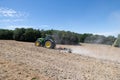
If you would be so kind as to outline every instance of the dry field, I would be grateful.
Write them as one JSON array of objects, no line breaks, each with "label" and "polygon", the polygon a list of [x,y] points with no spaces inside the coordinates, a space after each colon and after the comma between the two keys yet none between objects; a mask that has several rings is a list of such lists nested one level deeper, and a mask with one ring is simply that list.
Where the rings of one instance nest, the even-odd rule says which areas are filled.
[{"label": "dry field", "polygon": [[109,60],[113,61],[118,62],[120,63],[120,48],[109,46],[111,45],[107,45],[93,44],[84,44],[86,43],[82,44],[81,42],[81,46],[79,45],[74,46],[70,45],[59,45],[56,47],[64,47],[72,49],[72,52],[75,53],[80,54],[86,56],[92,57],[105,60]]},{"label": "dry field", "polygon": [[[119,60],[120,54],[120,48],[112,48],[111,46],[97,45],[86,44],[82,44],[82,46],[69,46],[64,45],[66,47],[70,47],[73,51],[74,53],[78,53],[79,54],[62,53],[59,51],[51,49],[48,49],[40,47],[36,47],[33,43],[21,42],[6,40],[0,40],[0,80],[120,80],[120,58]],[[56,47],[62,46],[64,46],[63,45],[59,45]]]}]

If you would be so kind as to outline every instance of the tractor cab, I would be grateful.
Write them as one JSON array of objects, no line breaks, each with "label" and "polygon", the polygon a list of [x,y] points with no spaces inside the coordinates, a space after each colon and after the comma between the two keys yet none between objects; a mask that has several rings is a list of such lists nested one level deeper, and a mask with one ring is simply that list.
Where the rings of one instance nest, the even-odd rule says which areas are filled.
[{"label": "tractor cab", "polygon": [[52,36],[51,35],[47,35],[45,38],[45,40],[51,39],[54,40]]}]

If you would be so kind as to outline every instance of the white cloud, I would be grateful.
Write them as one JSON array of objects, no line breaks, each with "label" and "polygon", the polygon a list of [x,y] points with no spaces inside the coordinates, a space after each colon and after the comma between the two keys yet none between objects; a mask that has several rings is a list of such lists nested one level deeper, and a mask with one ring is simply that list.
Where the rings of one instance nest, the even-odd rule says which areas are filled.
[{"label": "white cloud", "polygon": [[118,33],[119,35],[120,33],[119,31],[114,31],[110,32],[105,32],[93,33],[94,34],[102,35],[109,36],[111,35],[117,37]]},{"label": "white cloud", "polygon": [[112,12],[109,16],[108,20],[110,24],[117,26],[120,26],[120,11],[116,11]]},{"label": "white cloud", "polygon": [[1,18],[0,23],[9,22],[20,22],[25,20],[23,19],[2,19]]},{"label": "white cloud", "polygon": [[48,28],[50,26],[48,25],[41,25],[38,27],[42,28],[40,27],[44,28]]},{"label": "white cloud", "polygon": [[41,25],[35,28],[40,29],[42,29],[47,30],[52,28],[48,25]]},{"label": "white cloud", "polygon": [[[41,25],[37,27],[37,26],[24,25],[10,25],[12,26],[0,27],[0,28],[4,29],[8,29],[13,30],[16,28],[28,28],[41,29],[39,30],[43,29],[46,30],[53,29],[48,25]],[[10,21],[8,18],[8,22]],[[6,23],[7,21],[7,20],[5,21]]]},{"label": "white cloud", "polygon": [[7,29],[14,30],[16,28],[33,28],[33,26],[28,26],[24,25],[26,26],[22,25],[20,26],[21,25],[17,26],[16,25],[14,26],[15,25],[11,26],[2,27],[3,29]]},{"label": "white cloud", "polygon": [[28,14],[24,12],[20,12],[12,9],[0,7],[0,16],[5,17],[19,17],[28,16]]},{"label": "white cloud", "polygon": [[21,23],[19,22],[23,22],[27,20],[28,14],[29,13],[18,11],[17,11],[13,9],[8,8],[0,7],[0,19],[1,17],[0,22],[0,26],[8,26],[12,24],[15,25]]}]

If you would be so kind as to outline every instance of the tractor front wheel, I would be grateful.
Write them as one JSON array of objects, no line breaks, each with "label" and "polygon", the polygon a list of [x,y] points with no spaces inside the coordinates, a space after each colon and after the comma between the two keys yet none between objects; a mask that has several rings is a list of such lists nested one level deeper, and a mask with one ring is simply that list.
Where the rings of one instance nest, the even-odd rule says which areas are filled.
[{"label": "tractor front wheel", "polygon": [[35,46],[40,46],[40,42],[38,41],[36,41],[35,44]]}]

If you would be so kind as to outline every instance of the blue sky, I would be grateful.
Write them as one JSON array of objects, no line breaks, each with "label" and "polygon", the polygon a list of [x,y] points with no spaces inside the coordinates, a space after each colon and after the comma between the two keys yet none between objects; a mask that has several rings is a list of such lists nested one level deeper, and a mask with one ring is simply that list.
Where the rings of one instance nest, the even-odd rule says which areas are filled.
[{"label": "blue sky", "polygon": [[14,29],[17,27],[31,28],[40,29],[48,29],[67,30],[79,33],[91,33],[105,35],[114,35],[116,36],[119,32],[120,34],[120,0],[33,0],[0,0],[0,28],[9,29]]}]

